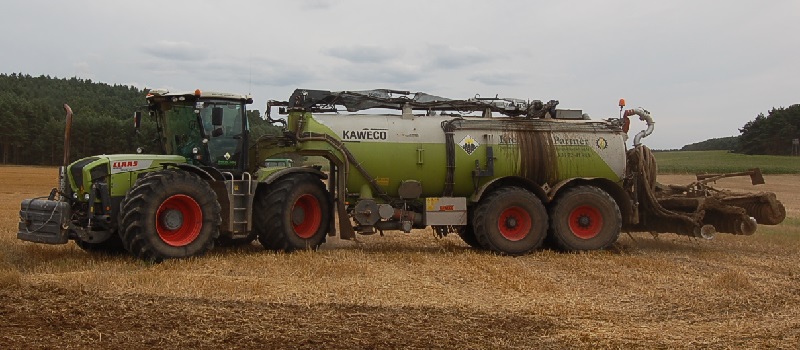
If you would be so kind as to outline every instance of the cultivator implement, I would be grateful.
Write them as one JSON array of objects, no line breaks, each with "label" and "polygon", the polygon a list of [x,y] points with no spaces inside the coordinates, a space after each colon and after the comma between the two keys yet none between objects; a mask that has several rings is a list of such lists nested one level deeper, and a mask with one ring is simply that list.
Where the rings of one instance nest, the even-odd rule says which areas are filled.
[{"label": "cultivator implement", "polygon": [[683,235],[706,238],[712,238],[716,232],[740,235],[750,235],[755,233],[758,224],[777,225],[785,219],[786,214],[784,206],[772,192],[742,193],[714,188],[709,184],[721,179],[738,176],[750,176],[753,185],[764,184],[763,175],[759,169],[752,169],[742,172],[719,174],[698,174],[696,181],[686,185],[662,185],[655,181],[655,164],[651,151],[644,146],[629,150],[628,157],[631,168],[632,190],[639,193],[640,202],[638,208],[642,214],[640,222],[632,226],[630,231],[671,232]]}]

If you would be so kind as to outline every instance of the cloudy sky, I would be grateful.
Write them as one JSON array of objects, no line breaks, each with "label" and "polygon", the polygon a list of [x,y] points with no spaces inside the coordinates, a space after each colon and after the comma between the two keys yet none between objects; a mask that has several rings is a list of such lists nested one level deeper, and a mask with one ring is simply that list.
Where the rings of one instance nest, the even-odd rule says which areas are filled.
[{"label": "cloudy sky", "polygon": [[[0,43],[0,73],[77,77],[112,84],[127,84],[143,88],[200,89],[252,93],[256,102],[252,108],[263,110],[266,99],[286,99],[295,88],[342,90],[386,88],[420,91],[452,98],[466,98],[479,95],[561,101],[560,108],[581,109],[595,118],[618,117],[617,100],[625,97],[630,107],[641,106],[652,111],[657,127],[645,143],[656,149],[674,148],[711,138],[738,135],[738,128],[763,111],[800,102],[800,0],[745,1],[632,1],[615,0],[507,1],[382,1],[340,0],[248,1],[69,1],[3,0]],[[646,127],[637,120],[631,125],[633,133]]]}]

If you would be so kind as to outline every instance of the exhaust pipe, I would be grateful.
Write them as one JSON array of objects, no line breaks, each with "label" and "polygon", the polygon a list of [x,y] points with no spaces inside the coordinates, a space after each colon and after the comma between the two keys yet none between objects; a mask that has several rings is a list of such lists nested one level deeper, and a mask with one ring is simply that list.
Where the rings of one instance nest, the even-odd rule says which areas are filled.
[{"label": "exhaust pipe", "polygon": [[70,149],[70,142],[71,126],[73,117],[73,113],[69,105],[64,103],[63,107],[66,113],[66,120],[64,142],[64,156],[62,165],[65,167],[69,165]]},{"label": "exhaust pipe", "polygon": [[62,164],[59,168],[58,181],[58,189],[53,189],[48,197],[48,200],[55,200],[57,196],[61,196],[66,190],[66,169],[70,161],[71,128],[73,117],[73,112],[68,104],[64,104],[63,107],[66,113],[64,143],[64,151]]}]

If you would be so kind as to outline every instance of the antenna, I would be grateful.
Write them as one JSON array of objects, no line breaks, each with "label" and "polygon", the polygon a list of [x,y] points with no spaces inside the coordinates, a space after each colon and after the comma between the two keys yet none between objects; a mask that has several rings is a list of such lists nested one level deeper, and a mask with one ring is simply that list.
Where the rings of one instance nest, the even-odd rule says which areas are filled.
[{"label": "antenna", "polygon": [[252,95],[252,52],[250,52],[249,59],[249,78],[248,95]]}]

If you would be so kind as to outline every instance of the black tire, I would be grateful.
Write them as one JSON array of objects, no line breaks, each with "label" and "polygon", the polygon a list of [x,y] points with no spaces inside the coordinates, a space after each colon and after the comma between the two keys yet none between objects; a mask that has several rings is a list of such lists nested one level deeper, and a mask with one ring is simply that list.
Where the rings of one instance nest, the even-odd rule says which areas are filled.
[{"label": "black tire", "polygon": [[480,201],[476,209],[473,224],[475,235],[483,248],[498,253],[508,255],[522,255],[539,248],[547,232],[547,213],[539,198],[532,193],[520,187],[504,187],[496,190]]},{"label": "black tire", "polygon": [[115,231],[107,240],[101,242],[95,243],[88,242],[78,239],[75,240],[76,245],[86,252],[114,255],[125,253],[126,250],[120,237]]},{"label": "black tire", "polygon": [[458,233],[460,238],[468,245],[473,248],[479,249],[483,249],[483,247],[478,240],[475,234],[473,226],[470,224],[462,227]]},{"label": "black tire", "polygon": [[592,186],[579,186],[567,190],[558,196],[550,209],[550,235],[557,248],[568,251],[581,251],[605,249],[615,243],[620,233],[622,220],[619,208],[614,199],[606,192],[599,188]]},{"label": "black tire", "polygon": [[159,262],[165,259],[190,257],[200,255],[213,248],[214,242],[219,236],[219,226],[221,222],[221,208],[216,195],[207,182],[195,175],[184,171],[168,169],[156,172],[139,178],[128,192],[122,202],[121,236],[126,249],[139,259],[152,262]]},{"label": "black tire", "polygon": [[254,204],[253,217],[254,229],[258,234],[258,239],[264,248],[271,250],[288,252],[306,249],[314,250],[325,241],[326,235],[330,220],[330,200],[322,183],[316,176],[309,174],[295,174],[280,179],[258,191]]},{"label": "black tire", "polygon": [[474,228],[471,222],[474,215],[474,211],[473,207],[468,208],[468,224],[464,226],[460,229],[458,233],[460,238],[468,245],[473,248],[478,249],[483,249],[483,247],[478,240],[475,234]]}]

